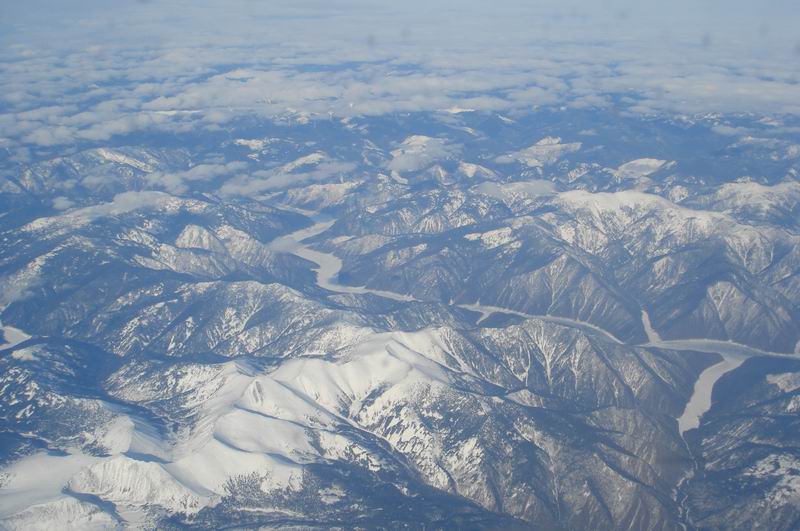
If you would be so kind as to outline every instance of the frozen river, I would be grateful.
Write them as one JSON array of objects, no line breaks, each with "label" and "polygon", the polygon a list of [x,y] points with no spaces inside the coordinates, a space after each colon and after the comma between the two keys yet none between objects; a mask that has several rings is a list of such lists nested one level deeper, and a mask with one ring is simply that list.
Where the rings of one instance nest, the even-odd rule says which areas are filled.
[{"label": "frozen river", "polygon": [[[703,370],[695,383],[692,395],[678,421],[679,432],[682,436],[686,431],[697,428],[703,415],[711,408],[713,388],[721,377],[740,366],[750,357],[763,356],[794,357],[788,354],[768,352],[732,342],[702,339],[663,340],[653,328],[647,311],[642,311],[642,322],[648,337],[648,343],[641,346],[686,351],[693,351],[719,354],[723,360]],[[336,221],[327,219],[274,241],[271,245],[273,249],[292,253],[315,264],[316,280],[319,287],[337,293],[360,294],[370,294],[394,300],[407,302],[418,301],[410,295],[362,287],[347,286],[338,283],[338,276],[342,268],[342,260],[333,254],[312,249],[302,242],[327,231]],[[459,307],[479,313],[478,325],[495,312],[545,320],[600,334],[619,345],[624,343],[609,332],[592,324],[558,316],[528,314],[511,309],[474,303],[457,305]]]}]

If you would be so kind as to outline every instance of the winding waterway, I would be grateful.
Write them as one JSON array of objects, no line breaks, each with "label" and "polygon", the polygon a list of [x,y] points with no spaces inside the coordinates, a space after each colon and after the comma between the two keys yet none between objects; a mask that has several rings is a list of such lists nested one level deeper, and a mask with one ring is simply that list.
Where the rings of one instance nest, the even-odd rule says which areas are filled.
[{"label": "winding waterway", "polygon": [[[677,420],[680,435],[699,426],[702,416],[710,409],[714,385],[723,376],[738,367],[750,357],[761,356],[798,358],[789,354],[769,352],[727,341],[699,339],[663,340],[652,327],[647,311],[642,311],[642,322],[648,337],[648,343],[639,346],[676,350],[715,353],[723,359],[702,371],[694,385],[693,392],[682,414]],[[317,286],[332,292],[354,294],[370,294],[389,299],[406,302],[419,301],[410,295],[368,288],[342,285],[337,280],[342,267],[342,260],[334,255],[309,248],[304,241],[327,231],[336,221],[317,217],[314,225],[275,240],[270,246],[273,250],[290,252],[315,264]],[[507,308],[485,305],[479,303],[454,305],[478,313],[477,325],[496,313],[540,319],[600,334],[616,344],[626,344],[609,332],[592,324],[567,318],[549,315],[534,315]]]}]

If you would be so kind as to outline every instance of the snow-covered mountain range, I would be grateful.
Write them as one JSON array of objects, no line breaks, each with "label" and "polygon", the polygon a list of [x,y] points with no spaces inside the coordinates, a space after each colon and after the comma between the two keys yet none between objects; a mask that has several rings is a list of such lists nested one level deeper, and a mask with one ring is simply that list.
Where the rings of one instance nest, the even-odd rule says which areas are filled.
[{"label": "snow-covered mountain range", "polygon": [[[674,118],[606,117],[602,111],[543,111],[507,116],[463,109],[447,112],[279,123],[247,121],[225,130],[187,132],[173,148],[151,140],[79,146],[73,152],[20,163],[3,154],[0,193],[0,528],[48,529],[280,527],[625,529],[790,528],[800,519],[798,443],[800,420],[800,145],[796,120],[716,115]],[[749,133],[739,139],[716,131],[745,124]]]}]

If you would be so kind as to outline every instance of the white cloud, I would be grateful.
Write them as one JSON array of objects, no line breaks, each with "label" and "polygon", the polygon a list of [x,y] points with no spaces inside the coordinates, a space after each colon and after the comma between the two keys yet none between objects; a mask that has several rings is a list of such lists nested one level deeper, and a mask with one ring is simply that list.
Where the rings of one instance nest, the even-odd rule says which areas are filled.
[{"label": "white cloud", "polygon": [[[75,138],[75,131],[63,126],[49,127],[43,126],[34,130],[22,138],[24,142],[41,146],[51,146],[73,142]],[[24,125],[19,128],[24,128]]]},{"label": "white cloud", "polygon": [[53,207],[58,210],[66,210],[74,206],[74,202],[66,197],[60,196],[53,199]]},{"label": "white cloud", "polygon": [[296,169],[305,167],[309,164],[300,164],[289,169],[284,167],[273,170],[258,171],[250,175],[246,175],[231,179],[221,186],[219,193],[224,196],[246,196],[304,185],[311,182],[323,181],[339,176],[343,177],[356,169],[356,165],[348,162],[326,160],[316,163],[313,169],[304,171],[292,171]]},{"label": "white cloud", "polygon": [[171,195],[155,191],[130,191],[121,193],[115,195],[112,201],[75,210],[67,214],[72,218],[76,219],[91,220],[101,217],[123,215],[141,209],[156,208],[160,208],[164,206],[168,203],[176,201]]},{"label": "white cloud", "polygon": [[247,167],[246,163],[239,161],[234,161],[223,164],[200,164],[184,171],[171,173],[157,172],[149,173],[146,177],[147,181],[156,186],[161,187],[173,193],[178,193],[185,192],[189,187],[189,183],[200,181],[208,181],[218,177],[232,175],[243,170]]},{"label": "white cloud", "polygon": [[411,171],[417,171],[426,167],[437,161],[441,161],[457,155],[460,151],[460,147],[449,143],[443,139],[419,135],[407,137],[392,153],[392,160],[388,162],[387,166],[390,170],[401,173]]},{"label": "white cloud", "polygon": [[[293,109],[307,118],[431,111],[456,107],[509,113],[541,106],[607,107],[624,94],[623,110],[638,113],[696,113],[719,112],[800,113],[796,92],[800,69],[795,52],[800,8],[796,2],[773,0],[762,3],[714,0],[665,2],[621,0],[599,3],[570,0],[503,0],[492,3],[464,0],[455,10],[449,3],[409,2],[364,5],[347,1],[299,3],[280,0],[265,2],[196,0],[188,10],[178,3],[92,2],[77,7],[52,0],[10,3],[0,45],[7,45],[0,55],[0,135],[20,143],[47,147],[82,142],[96,143],[144,130],[180,132],[202,127],[215,128],[239,117],[274,117]],[[370,46],[363,28],[380,37]],[[704,35],[712,35],[711,46],[700,46]]]}]

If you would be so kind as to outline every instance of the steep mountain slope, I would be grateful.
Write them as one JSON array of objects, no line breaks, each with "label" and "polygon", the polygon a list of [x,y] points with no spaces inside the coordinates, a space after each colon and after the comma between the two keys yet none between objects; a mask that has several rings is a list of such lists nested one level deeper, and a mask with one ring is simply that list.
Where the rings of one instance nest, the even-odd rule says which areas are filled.
[{"label": "steep mountain slope", "polygon": [[[451,328],[355,335],[342,351],[284,359],[203,363],[130,360],[111,374],[84,374],[81,389],[95,388],[96,398],[75,398],[68,387],[48,387],[75,348],[44,350],[33,346],[9,354],[6,381],[22,387],[20,393],[6,392],[18,413],[5,424],[18,426],[29,417],[48,425],[45,449],[68,451],[57,459],[67,491],[112,503],[118,517],[127,522],[155,522],[161,515],[181,513],[190,521],[204,505],[234,512],[244,510],[233,485],[255,471],[263,476],[258,483],[278,514],[292,509],[280,505],[280,491],[301,492],[310,481],[327,481],[335,491],[351,492],[350,473],[335,480],[316,466],[335,467],[405,491],[433,487],[452,496],[463,497],[493,514],[503,513],[527,522],[548,522],[552,525],[647,526],[677,513],[670,486],[690,461],[674,430],[675,418],[689,394],[691,381],[707,362],[703,355],[682,356],[677,353],[623,348],[599,337],[542,321],[531,320],[501,328],[455,330]],[[35,453],[12,465],[4,484],[8,501],[16,499],[43,454]],[[97,426],[92,434],[53,430],[52,421],[35,409],[47,403],[55,417],[81,409],[81,424]],[[635,500],[649,511],[607,506],[616,495]],[[59,497],[41,499],[48,509]],[[22,374],[36,374],[31,384]]]},{"label": "steep mountain slope", "polygon": [[788,529],[797,524],[800,492],[798,453],[798,409],[800,386],[798,375],[800,364],[793,360],[751,360],[741,370],[726,377],[715,390],[715,404],[690,442],[698,459],[698,468],[688,483],[690,510],[694,521],[705,528],[723,526],[739,529],[759,528]]}]

